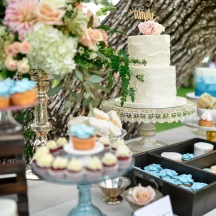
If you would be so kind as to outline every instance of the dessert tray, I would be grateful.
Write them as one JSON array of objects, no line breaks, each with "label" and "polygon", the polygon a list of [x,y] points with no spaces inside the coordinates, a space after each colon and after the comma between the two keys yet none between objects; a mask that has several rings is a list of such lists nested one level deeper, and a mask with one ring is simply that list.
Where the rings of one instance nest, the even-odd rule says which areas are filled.
[{"label": "dessert tray", "polygon": [[[78,205],[69,212],[68,216],[105,216],[97,207],[92,204],[91,199],[90,190],[91,184],[93,184],[98,183],[111,178],[115,178],[125,174],[134,167],[134,160],[133,157],[131,161],[130,161],[128,166],[124,169],[118,169],[114,172],[111,173],[113,174],[107,174],[103,170],[100,176],[94,175],[89,176],[89,172],[88,174],[84,169],[80,178],[72,177],[67,176],[69,175],[64,174],[60,176],[56,175],[50,175],[49,171],[48,170],[42,171],[38,169],[36,164],[33,160],[32,164],[32,168],[34,173],[42,179],[50,182],[62,184],[77,184],[77,188],[79,192]],[[86,162],[85,160],[88,155],[89,155],[88,151],[84,151],[86,152],[82,154],[80,158],[83,160],[83,164],[87,163]],[[97,144],[99,147],[95,147],[102,150],[98,150],[96,151],[103,155],[103,150],[104,149],[99,146],[102,145],[98,142]],[[72,154],[62,154],[69,159],[72,158]],[[66,149],[69,147],[65,147]],[[60,153],[58,154],[61,154],[61,150]]]},{"label": "dessert tray", "polygon": [[197,129],[204,131],[216,131],[216,126],[214,125],[211,127],[209,127],[199,126],[199,119],[201,118],[197,117],[194,117],[194,118],[183,120],[185,121],[182,121],[183,124],[189,127]]},{"label": "dessert tray", "polygon": [[36,105],[38,102],[38,100],[37,99],[34,103],[24,106],[10,106],[6,108],[2,109],[0,109],[0,134],[11,133],[13,133],[21,130],[22,129],[22,125],[17,122],[12,115],[12,111],[20,110],[24,109],[29,108]]},{"label": "dessert tray", "polygon": [[100,153],[104,148],[103,144],[99,143],[101,142],[96,142],[96,144],[94,148],[90,150],[84,150],[86,151],[78,150],[74,149],[72,144],[70,143],[69,143],[65,145],[64,146],[64,151],[68,153],[69,154],[71,154],[79,156],[83,156],[95,154]]},{"label": "dessert tray", "polygon": [[186,97],[190,99],[198,99],[199,97],[200,96],[196,96],[195,93],[196,92],[190,92],[186,94]]},{"label": "dessert tray", "polygon": [[[214,173],[208,172],[202,169],[210,167],[216,164],[216,142],[207,141],[204,139],[196,138],[192,138],[194,139],[187,140],[168,146],[159,148],[148,152],[142,153],[135,155],[135,166],[131,175],[135,182],[135,184],[141,183],[143,185],[148,185],[150,184],[154,186],[156,181],[160,191],[164,196],[169,195],[170,197],[174,213],[180,216],[201,216],[215,208],[216,208],[216,205],[214,197],[216,196],[216,176]],[[159,164],[163,168],[176,171],[177,175],[188,176],[190,173],[195,183],[203,183],[208,184],[203,187],[195,190],[186,180],[186,184],[180,183],[175,183],[169,180],[169,178],[164,178],[150,172],[145,171],[144,168],[145,167],[154,164]],[[204,154],[193,158],[187,161],[181,162],[174,161],[161,156],[161,153],[166,152],[177,152],[181,154],[189,152],[189,153],[193,153],[194,144],[198,142],[207,142],[214,146],[213,152]],[[167,171],[167,175],[171,175]]]}]

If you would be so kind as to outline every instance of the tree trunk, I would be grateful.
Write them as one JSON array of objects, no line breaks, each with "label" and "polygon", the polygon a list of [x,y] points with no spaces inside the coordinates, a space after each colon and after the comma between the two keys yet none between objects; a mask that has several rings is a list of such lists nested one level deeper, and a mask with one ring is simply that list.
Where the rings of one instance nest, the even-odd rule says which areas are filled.
[{"label": "tree trunk", "polygon": [[[170,0],[122,0],[116,5],[116,9],[110,13],[103,23],[104,25],[108,25],[111,29],[116,29],[125,32],[122,34],[115,33],[109,36],[109,45],[113,46],[118,49],[122,48],[127,49],[127,37],[130,35],[137,35],[139,34],[137,26],[140,21],[133,19],[133,14],[128,11],[136,9],[145,10],[149,9],[155,13],[160,18],[158,22],[165,26],[165,33],[171,35],[171,65],[176,65],[177,79],[177,87],[179,87],[183,82],[186,76],[190,75],[201,62],[212,50],[216,48],[215,38],[216,34],[216,0],[178,0],[174,1]],[[86,114],[88,111],[79,104],[74,104],[74,106],[65,113],[64,108],[64,103],[67,96],[67,92],[61,91],[57,96],[52,97],[49,107],[50,120],[53,126],[53,130],[48,134],[51,138],[67,134],[67,124],[70,115],[74,116]],[[101,102],[110,98],[113,98],[118,95],[121,89],[121,84],[117,75],[115,83],[110,93],[101,95]],[[128,137],[137,136],[138,129],[137,124],[132,124],[128,123],[124,126],[128,132]],[[77,82],[77,89],[79,89],[79,85]]]}]

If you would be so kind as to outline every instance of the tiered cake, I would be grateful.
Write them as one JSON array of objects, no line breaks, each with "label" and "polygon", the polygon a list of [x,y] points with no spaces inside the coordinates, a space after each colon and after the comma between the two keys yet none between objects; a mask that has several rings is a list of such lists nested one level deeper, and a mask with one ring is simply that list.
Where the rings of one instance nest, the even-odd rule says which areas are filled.
[{"label": "tiered cake", "polygon": [[195,96],[199,96],[203,94],[203,93],[207,93],[214,97],[216,97],[216,69],[212,68],[202,67],[201,68],[197,68],[195,72]]},{"label": "tiered cake", "polygon": [[[186,104],[186,98],[176,97],[176,73],[175,66],[170,66],[170,35],[140,35],[138,36],[129,36],[128,41],[128,52],[131,59],[147,60],[146,66],[142,65],[131,65],[132,74],[136,75],[131,77],[130,83],[130,87],[132,87],[136,90],[135,95],[135,99],[134,104],[128,96],[127,100],[124,105],[125,107],[142,108],[163,108],[167,107],[180,106]],[[143,75],[144,81],[145,82],[141,82],[135,77],[137,75]],[[119,98],[115,102],[118,106],[120,100]],[[152,20],[147,22],[153,22]]]}]

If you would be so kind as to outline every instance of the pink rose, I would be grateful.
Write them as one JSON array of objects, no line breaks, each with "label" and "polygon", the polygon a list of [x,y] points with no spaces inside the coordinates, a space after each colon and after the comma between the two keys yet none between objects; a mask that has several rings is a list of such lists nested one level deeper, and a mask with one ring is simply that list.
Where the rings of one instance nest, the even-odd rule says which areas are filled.
[{"label": "pink rose", "polygon": [[12,59],[12,57],[8,56],[5,61],[5,66],[8,70],[13,71],[15,71],[17,68],[17,61]]},{"label": "pink rose", "polygon": [[64,10],[60,10],[56,8],[51,4],[50,3],[41,1],[38,5],[37,8],[35,12],[35,14],[40,22],[50,25],[59,25],[64,24],[59,20],[61,20],[65,13],[65,11]]},{"label": "pink rose", "polygon": [[8,56],[13,56],[17,54],[18,52],[19,54],[20,44],[19,42],[14,42],[14,43],[5,48],[5,51]]},{"label": "pink rose", "polygon": [[23,42],[20,44],[20,48],[19,51],[23,54],[28,54],[31,50],[32,47],[30,43],[28,42]]},{"label": "pink rose", "polygon": [[101,41],[103,41],[103,36],[101,32],[99,31],[101,30],[89,28],[88,31],[88,33],[92,41],[96,42]]},{"label": "pink rose", "polygon": [[163,31],[166,29],[160,24],[154,21],[147,21],[145,22],[141,22],[138,26],[139,29],[142,34],[149,35],[158,35]]},{"label": "pink rose", "polygon": [[102,41],[103,39],[102,33],[98,30],[96,29],[88,28],[84,33],[80,39],[79,42],[83,45],[87,47],[92,50],[96,50],[96,44],[98,41]]},{"label": "pink rose", "polygon": [[107,40],[108,38],[107,33],[103,30],[99,30],[101,33],[103,37],[103,42],[104,40],[105,44],[107,44]]},{"label": "pink rose", "polygon": [[20,61],[18,61],[17,66],[17,68],[19,72],[24,74],[29,72],[30,67],[29,66],[28,62],[29,62],[27,58],[24,58]]},{"label": "pink rose", "polygon": [[146,205],[151,202],[154,198],[156,194],[155,193],[154,189],[150,186],[144,187],[140,184],[138,186],[134,187],[132,191],[132,195],[127,197],[129,200],[135,204],[139,205],[141,206]]}]

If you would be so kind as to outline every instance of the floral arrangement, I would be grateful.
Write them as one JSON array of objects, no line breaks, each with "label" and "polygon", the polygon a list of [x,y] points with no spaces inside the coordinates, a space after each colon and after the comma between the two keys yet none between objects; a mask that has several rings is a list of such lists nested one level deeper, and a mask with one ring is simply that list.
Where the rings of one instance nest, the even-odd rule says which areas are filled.
[{"label": "floral arrangement", "polygon": [[[0,66],[1,76],[7,76],[12,72],[20,74],[28,74],[33,69],[41,69],[48,75],[54,76],[58,81],[51,94],[56,94],[60,89],[65,88],[69,93],[67,106],[71,105],[70,100],[75,100],[83,105],[87,105],[91,108],[98,105],[100,101],[95,91],[101,91],[108,92],[113,84],[113,74],[119,73],[122,82],[121,105],[123,105],[126,100],[128,94],[133,102],[135,91],[129,85],[130,78],[134,75],[131,73],[129,63],[140,64],[145,64],[145,61],[129,60],[128,54],[122,50],[118,51],[108,46],[107,38],[108,40],[107,32],[112,31],[106,26],[102,26],[97,15],[92,12],[85,7],[81,0],[8,0],[0,4]],[[75,86],[71,80],[72,75],[79,85],[79,94],[75,90]],[[103,85],[104,77],[104,73],[108,74],[108,84]],[[109,8],[99,11],[107,12]],[[142,82],[142,77],[136,76]]]}]

